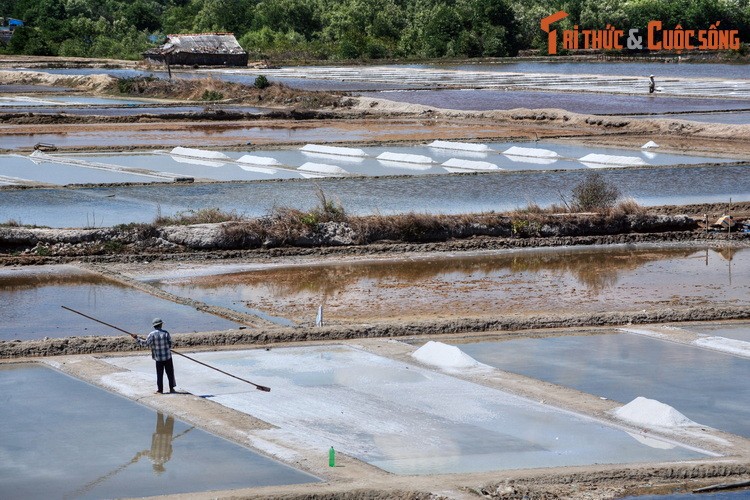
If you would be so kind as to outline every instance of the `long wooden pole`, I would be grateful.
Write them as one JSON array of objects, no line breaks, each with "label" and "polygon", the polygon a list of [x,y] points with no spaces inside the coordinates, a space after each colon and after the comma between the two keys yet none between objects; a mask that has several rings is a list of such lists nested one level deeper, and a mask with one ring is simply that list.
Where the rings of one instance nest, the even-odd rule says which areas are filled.
[{"label": "long wooden pole", "polygon": [[[181,353],[171,349],[171,352],[204,366],[236,379],[254,386],[259,390],[266,392],[270,392],[270,388],[265,386],[259,385],[247,380],[212,366]],[[78,314],[91,320],[122,332],[129,335],[135,339],[139,336],[116,326],[105,322],[63,305],[62,308],[74,313]]]}]

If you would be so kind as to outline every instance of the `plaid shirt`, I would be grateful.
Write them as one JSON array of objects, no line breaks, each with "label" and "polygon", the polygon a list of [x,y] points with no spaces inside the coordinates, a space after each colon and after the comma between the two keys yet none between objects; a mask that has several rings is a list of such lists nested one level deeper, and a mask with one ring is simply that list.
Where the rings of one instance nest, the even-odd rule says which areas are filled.
[{"label": "plaid shirt", "polygon": [[157,361],[165,361],[171,359],[171,352],[172,342],[171,337],[168,331],[162,329],[158,329],[151,332],[146,339],[138,338],[136,339],[139,345],[150,347],[152,351],[152,358]]}]

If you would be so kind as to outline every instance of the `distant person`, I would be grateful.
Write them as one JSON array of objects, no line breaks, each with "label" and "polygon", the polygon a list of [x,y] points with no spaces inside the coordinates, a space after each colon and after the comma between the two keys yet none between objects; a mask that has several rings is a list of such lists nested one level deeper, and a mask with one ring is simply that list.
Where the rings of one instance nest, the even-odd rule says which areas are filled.
[{"label": "distant person", "polygon": [[166,371],[169,383],[169,393],[176,393],[175,389],[176,385],[171,351],[172,341],[170,333],[162,328],[164,322],[159,318],[154,318],[152,322],[154,329],[145,339],[140,338],[134,334],[130,334],[140,346],[151,348],[152,356],[156,363],[157,387],[156,393],[163,393],[163,373]]},{"label": "distant person", "polygon": [[656,91],[654,76],[652,73],[649,78],[650,79],[649,86],[649,93],[652,94]]}]

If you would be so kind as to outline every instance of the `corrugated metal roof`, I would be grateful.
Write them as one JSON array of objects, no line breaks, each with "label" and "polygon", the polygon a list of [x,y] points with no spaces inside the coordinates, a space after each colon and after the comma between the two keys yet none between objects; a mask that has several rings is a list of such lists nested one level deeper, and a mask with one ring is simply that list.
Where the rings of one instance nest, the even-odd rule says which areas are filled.
[{"label": "corrugated metal roof", "polygon": [[150,50],[149,52],[164,53],[184,52],[193,53],[241,54],[245,53],[232,33],[204,33],[202,34],[172,34],[168,35],[167,43],[158,48]]}]

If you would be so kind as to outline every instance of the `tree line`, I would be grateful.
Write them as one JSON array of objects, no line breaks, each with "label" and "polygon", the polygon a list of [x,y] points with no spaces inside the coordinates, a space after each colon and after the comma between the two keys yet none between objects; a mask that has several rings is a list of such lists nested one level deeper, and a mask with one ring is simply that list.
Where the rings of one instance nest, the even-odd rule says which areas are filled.
[{"label": "tree line", "polygon": [[486,0],[0,0],[0,16],[22,19],[27,25],[17,29],[7,46],[0,48],[1,53],[16,54],[139,59],[143,51],[162,42],[167,33],[233,32],[252,59],[315,60],[349,60],[502,57],[517,55],[520,50],[539,49],[545,54],[546,34],[538,27],[542,18],[562,9],[570,15],[559,23],[560,30],[576,25],[597,30],[611,24],[621,29],[644,28],[650,20],[661,20],[665,26],[704,29],[718,22],[722,29],[739,29],[741,42],[750,43],[750,0]]}]

